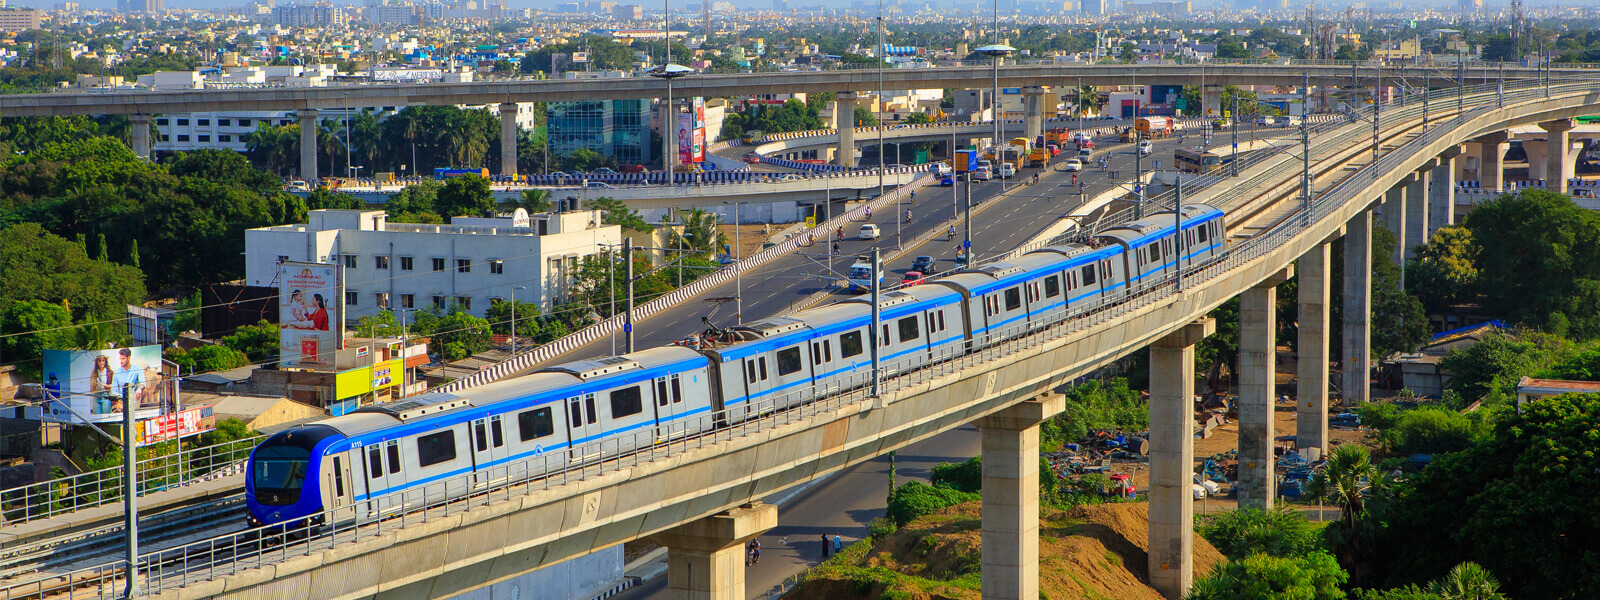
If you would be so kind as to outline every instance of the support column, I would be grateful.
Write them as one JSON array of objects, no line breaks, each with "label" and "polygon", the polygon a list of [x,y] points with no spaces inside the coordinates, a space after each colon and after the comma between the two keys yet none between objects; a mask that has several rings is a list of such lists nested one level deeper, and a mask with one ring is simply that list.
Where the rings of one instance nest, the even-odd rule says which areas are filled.
[{"label": "support column", "polygon": [[1539,125],[1548,132],[1547,139],[1546,158],[1547,190],[1564,194],[1568,192],[1570,179],[1574,176],[1575,158],[1569,159],[1571,152],[1569,132],[1575,126],[1570,118],[1542,123]]},{"label": "support column", "polygon": [[1326,453],[1328,444],[1329,352],[1328,324],[1329,318],[1329,277],[1330,245],[1323,242],[1301,256],[1296,263],[1298,278],[1297,403],[1297,447],[1304,458],[1313,462]]},{"label": "support column", "polygon": [[1286,269],[1261,282],[1240,295],[1239,316],[1239,363],[1240,367],[1238,465],[1238,501],[1241,508],[1273,508],[1275,496],[1274,464],[1275,408],[1276,287],[1292,276],[1292,269]]},{"label": "support column", "polygon": [[[1429,183],[1431,171],[1436,167],[1429,163],[1424,169],[1414,173],[1406,187],[1405,194],[1405,227],[1406,233],[1403,239],[1404,243],[1398,254],[1406,260],[1415,259],[1416,247],[1428,241],[1428,228],[1431,221],[1429,213]],[[1402,276],[1404,271],[1404,262],[1401,262]]]},{"label": "support column", "polygon": [[1220,85],[1206,85],[1202,87],[1202,100],[1203,116],[1210,118],[1218,118],[1222,116],[1223,112],[1226,108],[1221,106],[1224,86]]},{"label": "support column", "polygon": [[517,124],[518,104],[510,102],[499,104],[499,113],[501,120],[501,147],[500,158],[501,166],[500,171],[502,175],[517,175],[517,145],[519,129]]},{"label": "support column", "polygon": [[130,131],[130,147],[139,158],[148,159],[151,154],[150,125],[151,115],[133,114],[128,116]]},{"label": "support column", "polygon": [[1550,145],[1548,140],[1541,140],[1524,139],[1522,145],[1526,157],[1528,185],[1538,185],[1538,182],[1548,180],[1549,176],[1548,169],[1550,163],[1546,150]]},{"label": "support column", "polygon": [[1039,598],[1039,553],[1038,544],[1040,467],[1038,424],[1064,410],[1064,398],[1056,394],[1043,398],[1024,401],[976,421],[982,436],[982,482],[984,491],[981,518],[982,544],[981,589],[984,600],[1033,600]]},{"label": "support column", "polygon": [[1413,181],[1414,174],[1403,179],[1385,193],[1385,198],[1381,205],[1381,212],[1383,220],[1383,227],[1393,233],[1397,243],[1390,259],[1399,267],[1404,268],[1404,249],[1406,245],[1406,237],[1408,229],[1406,220],[1407,214],[1405,207],[1406,189]]},{"label": "support column", "polygon": [[302,109],[297,111],[297,115],[300,131],[300,175],[312,189],[316,189],[318,177],[318,151],[317,140],[319,111],[315,109]]},{"label": "support column", "polygon": [[1370,397],[1370,381],[1369,377],[1372,251],[1371,244],[1372,215],[1370,210],[1365,210],[1351,218],[1346,227],[1344,250],[1342,305],[1342,355],[1343,367],[1341,397],[1343,406],[1352,407],[1366,403]]},{"label": "support column", "polygon": [[838,138],[835,154],[835,165],[849,169],[855,167],[855,122],[854,115],[857,98],[857,94],[853,92],[837,92],[835,96],[834,114],[836,115]]},{"label": "support column", "polygon": [[1193,579],[1193,501],[1191,489],[1193,474],[1193,405],[1194,365],[1193,346],[1215,331],[1215,319],[1203,318],[1183,326],[1150,345],[1150,461],[1151,477],[1149,507],[1148,573],[1150,584],[1168,600],[1178,600],[1188,593]]},{"label": "support column", "polygon": [[1502,131],[1481,136],[1475,140],[1480,143],[1482,153],[1479,163],[1478,178],[1480,189],[1499,191],[1504,188],[1503,159],[1509,147],[1509,135]]},{"label": "support column", "polygon": [[665,143],[666,155],[662,157],[663,163],[663,169],[667,182],[672,182],[676,167],[679,163],[679,143],[677,139],[678,125],[678,110],[676,102],[666,102],[664,98],[660,110],[660,116],[663,138]]},{"label": "support column", "polygon": [[1044,107],[1046,91],[1043,87],[1028,87],[1023,89],[1025,103],[1024,134],[1029,140],[1030,144],[1039,137],[1043,135],[1044,129]]},{"label": "support column", "polygon": [[1454,197],[1456,190],[1456,175],[1460,167],[1462,150],[1460,146],[1454,146],[1441,156],[1439,165],[1432,169],[1429,202],[1429,224],[1427,232],[1427,239],[1431,240],[1432,235],[1440,229],[1454,225]]},{"label": "support column", "polygon": [[746,569],[744,545],[751,539],[777,525],[777,506],[757,503],[687,523],[648,537],[654,542],[668,548],[668,597],[672,600],[745,600],[744,582]]}]

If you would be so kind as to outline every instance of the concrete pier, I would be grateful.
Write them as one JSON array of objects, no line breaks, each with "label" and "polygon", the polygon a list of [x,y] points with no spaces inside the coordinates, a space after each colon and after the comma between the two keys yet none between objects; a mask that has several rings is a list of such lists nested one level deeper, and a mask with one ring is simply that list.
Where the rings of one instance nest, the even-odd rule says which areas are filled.
[{"label": "concrete pier", "polygon": [[300,176],[315,190],[318,177],[318,117],[319,111],[315,109],[302,109],[296,112],[300,129]]},{"label": "concrete pier", "polygon": [[1039,553],[1038,542],[1040,470],[1039,465],[1039,424],[1064,410],[1064,398],[1057,394],[1022,402],[976,421],[982,436],[983,503],[981,517],[982,545],[982,597],[986,600],[1033,600],[1039,597]]},{"label": "concrete pier", "polygon": [[1407,230],[1405,203],[1405,190],[1413,177],[1408,176],[1386,192],[1380,208],[1383,227],[1388,230],[1394,235],[1396,242],[1391,258],[1392,262],[1403,269],[1405,256],[1404,252]]},{"label": "concrete pier", "polygon": [[[1430,223],[1429,181],[1432,170],[1438,166],[1436,159],[1423,170],[1415,172],[1410,178],[1405,190],[1405,227],[1406,231],[1399,253],[1405,260],[1415,259],[1417,246],[1427,243]],[[1401,262],[1402,274],[1406,265]]]},{"label": "concrete pier", "polygon": [[1047,92],[1043,87],[1024,87],[1024,134],[1028,139],[1030,144],[1039,137],[1043,135],[1044,129],[1044,106],[1046,102]]},{"label": "concrete pier", "polygon": [[715,515],[680,525],[666,531],[649,536],[652,541],[668,548],[668,599],[673,600],[745,600],[745,543],[777,525],[777,507],[758,502]]},{"label": "concrete pier", "polygon": [[1429,199],[1429,226],[1427,239],[1431,240],[1432,235],[1440,229],[1454,225],[1455,221],[1454,206],[1454,195],[1458,173],[1460,168],[1462,149],[1458,144],[1439,157],[1439,165],[1432,169],[1430,180]]},{"label": "concrete pier", "polygon": [[1481,189],[1490,190],[1500,190],[1504,188],[1503,158],[1508,150],[1510,137],[1506,132],[1502,131],[1483,135],[1474,140],[1480,144],[1480,159],[1478,173],[1478,179]]},{"label": "concrete pier", "polygon": [[1210,118],[1219,118],[1227,108],[1222,106],[1222,95],[1226,86],[1220,85],[1206,85],[1202,87],[1202,100],[1201,102],[1204,116]]},{"label": "concrete pier", "polygon": [[[1563,194],[1568,193],[1569,181],[1574,175],[1576,157],[1571,153],[1569,131],[1575,127],[1574,122],[1569,118],[1540,123],[1540,127],[1547,132],[1545,153],[1546,165],[1547,190]],[[1533,159],[1530,153],[1530,164]]]},{"label": "concrete pier", "polygon": [[1161,338],[1150,346],[1150,465],[1151,471],[1148,570],[1150,584],[1166,598],[1177,600],[1187,593],[1193,581],[1193,501],[1191,493],[1193,470],[1193,421],[1194,345],[1215,331],[1215,320],[1202,317]]},{"label": "concrete pier", "polygon": [[1342,404],[1346,407],[1353,407],[1368,402],[1370,395],[1368,367],[1370,362],[1371,263],[1372,259],[1371,237],[1372,214],[1369,209],[1356,215],[1347,222],[1344,238],[1344,271],[1342,297]]},{"label": "concrete pier", "polygon": [[1302,456],[1311,461],[1326,453],[1328,436],[1329,365],[1329,275],[1330,245],[1324,242],[1303,255],[1296,262],[1298,279],[1297,402],[1297,445]]},{"label": "concrete pier", "polygon": [[517,160],[517,145],[519,129],[516,120],[518,113],[518,104],[510,102],[499,104],[499,113],[501,121],[500,136],[501,145],[500,158],[500,174],[505,175],[514,175],[518,173]]},{"label": "concrete pier", "polygon": [[850,168],[855,167],[855,120],[854,115],[857,98],[857,94],[853,92],[837,92],[835,96],[835,104],[834,111],[838,135],[838,144],[835,150],[834,164],[841,167]]},{"label": "concrete pier", "polygon": [[1287,280],[1292,274],[1292,269],[1286,269],[1240,295],[1239,320],[1239,378],[1238,501],[1241,508],[1272,509],[1275,493],[1273,442],[1275,433],[1275,366],[1277,285]]},{"label": "concrete pier", "polygon": [[152,115],[138,114],[129,115],[130,147],[138,158],[148,159],[151,154],[150,125]]}]

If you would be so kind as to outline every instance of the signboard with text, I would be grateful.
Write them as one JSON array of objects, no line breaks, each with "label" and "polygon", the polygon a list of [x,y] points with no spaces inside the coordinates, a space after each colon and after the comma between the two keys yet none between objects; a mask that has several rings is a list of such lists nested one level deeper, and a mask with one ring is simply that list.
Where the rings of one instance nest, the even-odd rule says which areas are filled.
[{"label": "signboard with text", "polygon": [[284,367],[332,367],[334,355],[342,335],[342,322],[340,272],[336,265],[284,261],[279,263],[280,307],[279,325],[280,331],[280,365]]},{"label": "signboard with text", "polygon": [[135,429],[136,445],[143,446],[200,434],[215,429],[215,416],[212,406],[207,405],[188,409],[139,422]]}]

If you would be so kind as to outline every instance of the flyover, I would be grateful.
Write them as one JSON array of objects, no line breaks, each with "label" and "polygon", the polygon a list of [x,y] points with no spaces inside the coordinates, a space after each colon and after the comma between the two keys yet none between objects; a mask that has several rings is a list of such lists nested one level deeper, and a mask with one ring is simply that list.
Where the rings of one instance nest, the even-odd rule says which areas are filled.
[{"label": "flyover", "polygon": [[[1036,508],[1037,423],[1060,406],[1036,397],[1052,387],[1147,346],[1151,353],[1152,466],[1150,579],[1168,598],[1181,596],[1191,578],[1192,502],[1189,497],[1193,345],[1210,331],[1205,313],[1241,294],[1241,504],[1270,505],[1273,495],[1263,468],[1271,462],[1272,339],[1276,284],[1292,269],[1300,271],[1301,339],[1301,439],[1326,444],[1328,320],[1329,241],[1345,236],[1344,340],[1348,364],[1345,403],[1365,400],[1372,208],[1385,200],[1383,219],[1431,225],[1425,184],[1418,194],[1416,182],[1458,154],[1461,143],[1534,122],[1555,133],[1600,105],[1600,81],[1555,82],[1547,87],[1527,82],[1502,93],[1492,87],[1472,90],[1459,111],[1438,99],[1426,124],[1419,103],[1384,109],[1377,140],[1361,121],[1320,125],[1311,145],[1311,196],[1301,197],[1301,161],[1286,151],[1253,163],[1236,177],[1209,176],[1212,184],[1183,202],[1205,202],[1228,210],[1231,246],[1225,257],[1123,302],[1046,325],[999,345],[910,373],[891,374],[878,395],[847,385],[828,397],[796,409],[768,412],[755,421],[631,453],[611,453],[605,462],[554,472],[535,464],[507,467],[506,480],[468,499],[436,502],[394,518],[310,532],[309,539],[269,545],[248,534],[212,539],[143,555],[137,573],[149,596],[164,598],[436,598],[467,591],[521,572],[626,541],[652,535],[669,547],[670,585],[684,598],[742,598],[737,545],[772,522],[757,498],[975,420],[984,435],[983,581],[985,598],[1036,598]],[[120,564],[108,564],[60,576],[77,589],[113,589],[122,576]],[[6,590],[10,597],[43,596],[42,584]]]}]

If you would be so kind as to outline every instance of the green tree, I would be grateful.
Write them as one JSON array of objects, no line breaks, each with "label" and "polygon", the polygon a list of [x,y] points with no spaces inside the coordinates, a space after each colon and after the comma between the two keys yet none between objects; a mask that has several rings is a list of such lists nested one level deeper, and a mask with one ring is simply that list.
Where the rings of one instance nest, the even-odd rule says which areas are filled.
[{"label": "green tree", "polygon": [[419,312],[411,329],[413,335],[430,337],[432,341],[432,346],[437,348],[446,360],[458,360],[487,349],[492,345],[492,337],[488,321],[474,316],[457,306],[453,306],[446,310],[428,310]]},{"label": "green tree", "polygon": [[70,345],[70,333],[67,328],[72,325],[71,312],[64,307],[39,300],[9,301],[0,308],[0,337],[0,346],[7,361],[16,364],[32,373],[38,373],[38,365],[44,349],[60,349]]},{"label": "green tree", "polygon": [[1569,344],[1560,338],[1528,330],[1519,329],[1508,332],[1496,332],[1483,335],[1477,344],[1451,350],[1440,362],[1441,369],[1452,374],[1448,386],[1468,403],[1484,399],[1487,404],[1502,403],[1509,398],[1512,389],[1521,377],[1532,375],[1569,350]]},{"label": "green tree", "polygon": [[239,327],[234,334],[222,338],[223,344],[246,355],[251,362],[262,363],[277,358],[280,343],[278,327],[263,319],[256,324]]},{"label": "green tree", "polygon": [[1600,335],[1600,215],[1577,206],[1569,197],[1540,190],[1528,190],[1516,195],[1506,195],[1478,206],[1466,219],[1465,227],[1470,231],[1479,272],[1478,289],[1488,310],[1517,322],[1530,324],[1557,335],[1586,339]]},{"label": "green tree", "polygon": [[1297,557],[1276,557],[1264,554],[1258,554],[1218,565],[1206,576],[1195,581],[1186,600],[1341,600],[1347,596],[1340,586],[1348,580],[1348,575],[1341,569],[1333,556],[1321,551]]},{"label": "green tree", "polygon": [[1396,243],[1394,235],[1385,228],[1374,228],[1372,232],[1372,326],[1371,348],[1374,356],[1384,357],[1395,352],[1410,352],[1428,338],[1429,324],[1421,302],[1401,289],[1401,270],[1392,260]]},{"label": "green tree", "polygon": [[550,198],[550,194],[548,190],[535,188],[531,188],[522,192],[522,195],[520,207],[533,214],[550,212],[553,208]]},{"label": "green tree", "polygon": [[975,456],[960,463],[941,463],[933,467],[930,472],[930,483],[937,487],[948,487],[965,493],[975,493],[980,491],[982,487],[982,456]]},{"label": "green tree", "polygon": [[895,523],[896,527],[902,527],[914,520],[952,505],[964,502],[976,501],[980,498],[979,494],[962,492],[951,488],[930,486],[920,482],[913,481],[896,488],[886,508],[885,516]]},{"label": "green tree", "polygon": [[164,352],[165,358],[177,364],[183,373],[191,373],[212,372],[229,370],[250,364],[250,360],[245,354],[225,345],[205,345],[194,349],[186,351],[177,347],[170,348]]},{"label": "green tree", "polygon": [[401,333],[401,325],[392,310],[383,310],[374,314],[358,318],[355,330],[355,336],[367,338],[398,337]]},{"label": "green tree", "polygon": [[512,307],[515,302],[515,316],[517,323],[517,336],[537,339],[540,333],[539,321],[542,314],[538,304],[517,300],[503,300],[493,303],[486,311],[486,320],[490,323],[493,333],[505,335],[511,333]]},{"label": "green tree", "polygon": [[1314,474],[1307,489],[1308,496],[1340,507],[1340,519],[1323,530],[1329,546],[1342,564],[1361,580],[1370,577],[1371,566],[1366,562],[1374,545],[1373,539],[1382,527],[1369,511],[1369,502],[1375,498],[1388,497],[1387,480],[1380,479],[1378,470],[1366,448],[1358,445],[1348,444],[1335,447],[1328,456],[1323,470]]},{"label": "green tree", "polygon": [[918,112],[908,115],[903,121],[905,124],[924,124],[933,122],[932,117],[925,113]]},{"label": "green tree", "polygon": [[455,216],[480,216],[493,212],[494,204],[488,180],[475,176],[468,176],[451,179],[438,191],[434,202],[440,215],[448,217]]},{"label": "green tree", "polygon": [[306,198],[307,205],[311,210],[328,209],[362,209],[366,207],[363,202],[351,194],[333,191],[327,188],[319,188],[310,192]]},{"label": "green tree", "polygon": [[1440,228],[1426,244],[1418,249],[1417,258],[1408,264],[1405,274],[1408,290],[1414,290],[1428,312],[1439,312],[1452,305],[1476,300],[1476,288],[1479,274],[1476,264],[1476,249],[1470,229],[1458,226]]},{"label": "green tree", "polygon": [[628,230],[648,233],[654,231],[654,227],[642,218],[637,211],[629,208],[623,201],[608,197],[601,197],[588,200],[584,205],[585,209],[603,211],[603,223],[611,225],[618,225]]},{"label": "green tree", "polygon": [[14,301],[35,300],[70,309],[69,319],[91,321],[111,318],[122,315],[127,304],[139,304],[144,294],[144,276],[136,268],[90,259],[82,246],[46,231],[37,223],[22,223],[0,229],[0,273],[4,273],[5,286],[0,287],[0,309]]},{"label": "green tree", "polygon": [[444,184],[432,179],[427,179],[404,187],[397,193],[391,195],[386,202],[384,208],[390,221],[401,223],[427,223],[440,224],[444,222],[436,206],[436,199]]},{"label": "green tree", "polygon": [[1295,557],[1321,549],[1320,532],[1300,511],[1291,509],[1287,506],[1279,506],[1277,510],[1238,509],[1207,518],[1197,529],[1204,538],[1231,560],[1239,560],[1255,554],[1264,554],[1277,557]]},{"label": "green tree", "polygon": [[856,126],[873,127],[877,126],[879,122],[878,118],[874,115],[871,109],[863,106],[858,106],[854,108],[853,121]]},{"label": "green tree", "polygon": [[717,214],[698,208],[693,208],[687,211],[678,211],[678,216],[683,225],[680,229],[673,230],[669,247],[686,249],[706,253],[718,252],[727,240],[725,235],[721,233],[718,227],[720,220]]},{"label": "green tree", "polygon": [[1047,421],[1041,429],[1041,439],[1048,445],[1055,445],[1082,440],[1094,429],[1118,429],[1126,431],[1143,431],[1148,425],[1148,405],[1137,391],[1130,388],[1126,379],[1118,378],[1107,383],[1091,380],[1065,392],[1065,406],[1063,412]]}]

